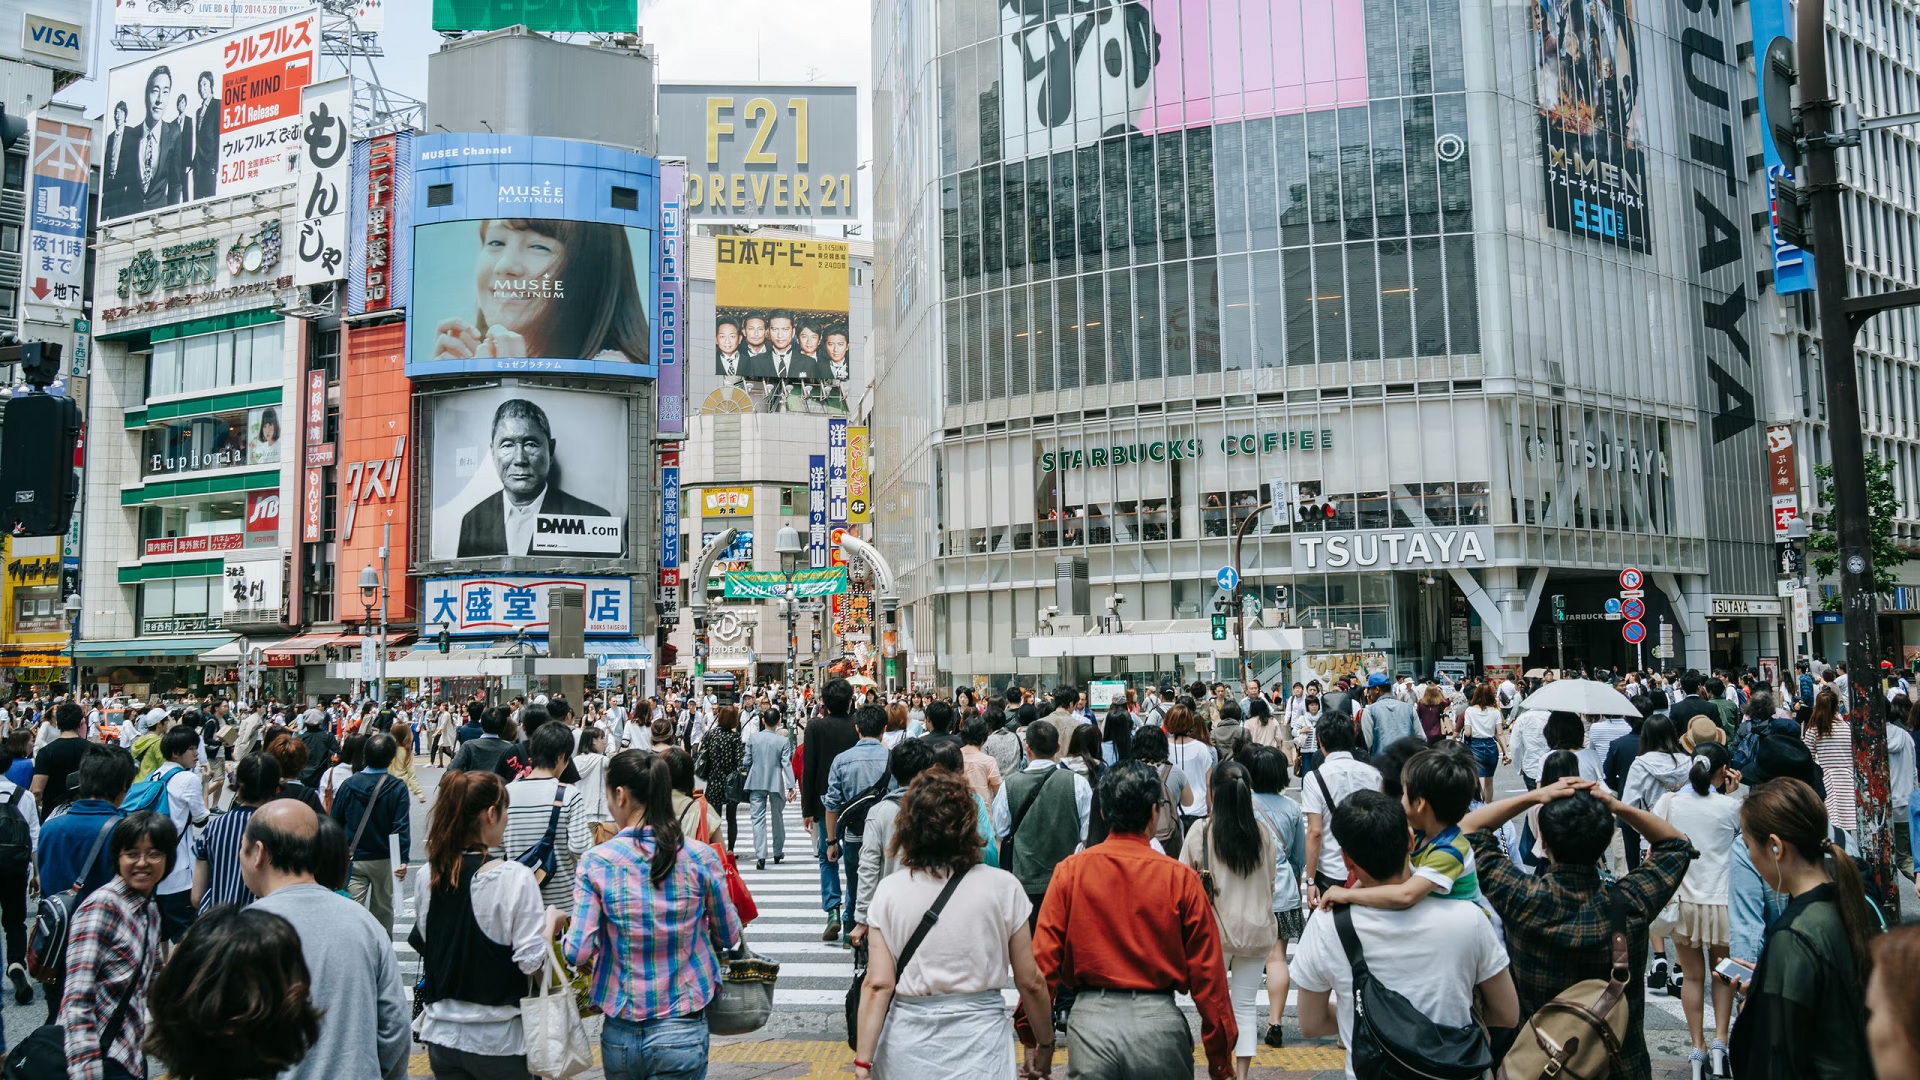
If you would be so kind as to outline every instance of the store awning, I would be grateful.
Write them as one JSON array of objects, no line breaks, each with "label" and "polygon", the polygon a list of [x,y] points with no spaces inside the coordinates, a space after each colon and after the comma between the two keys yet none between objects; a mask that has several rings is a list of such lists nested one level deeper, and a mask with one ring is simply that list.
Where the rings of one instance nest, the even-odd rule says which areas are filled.
[{"label": "store awning", "polygon": [[243,638],[237,638],[199,655],[199,661],[204,664],[238,664],[242,658],[244,650],[252,644]]},{"label": "store awning", "polygon": [[0,666],[24,668],[65,668],[70,665],[64,644],[47,643],[38,645],[29,644],[0,646]]},{"label": "store awning", "polygon": [[654,662],[651,645],[636,638],[591,640],[585,642],[584,652],[597,659],[599,671],[643,671],[651,668]]},{"label": "store awning", "polygon": [[81,660],[160,658],[196,658],[235,639],[237,635],[217,634],[190,636],[162,636],[127,639],[82,640],[76,645],[76,657]]},{"label": "store awning", "polygon": [[271,666],[288,666],[308,660],[323,647],[333,644],[344,644],[357,640],[355,636],[329,632],[294,636],[265,647],[266,662]]}]

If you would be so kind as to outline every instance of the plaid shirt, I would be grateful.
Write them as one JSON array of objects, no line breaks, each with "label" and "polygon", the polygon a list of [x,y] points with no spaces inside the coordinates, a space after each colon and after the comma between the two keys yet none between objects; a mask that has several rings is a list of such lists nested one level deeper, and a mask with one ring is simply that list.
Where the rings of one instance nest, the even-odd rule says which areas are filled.
[{"label": "plaid shirt", "polygon": [[[1481,891],[1503,920],[1522,1022],[1567,988],[1585,979],[1608,979],[1611,965],[1611,932],[1601,878],[1597,866],[1556,866],[1537,877],[1524,873],[1506,856],[1495,833],[1484,830],[1471,835]],[[1617,882],[1625,902],[1631,978],[1628,985],[1629,1021],[1623,1045],[1624,1067],[1611,1072],[1614,1080],[1648,1077],[1652,1071],[1644,1037],[1645,984],[1643,977],[1648,949],[1648,925],[1674,893],[1696,853],[1684,837],[1656,842],[1648,859]]]},{"label": "plaid shirt", "polygon": [[[147,1033],[144,1001],[155,970],[159,947],[160,912],[149,897],[132,892],[118,876],[91,894],[78,910],[71,925],[61,1016],[71,1080],[99,1080],[104,1074],[104,1058],[109,1058],[136,1076],[145,1075],[145,1060],[138,1048]],[[104,1030],[118,1006],[122,1019],[111,1044],[102,1047]]]},{"label": "plaid shirt", "polygon": [[579,862],[572,923],[563,943],[566,960],[576,967],[592,963],[591,1001],[607,1016],[635,1022],[691,1015],[706,1007],[716,995],[721,974],[718,952],[740,940],[742,927],[727,893],[723,864],[714,849],[688,837],[666,878],[656,887],[649,878],[649,861],[655,847],[652,828],[639,825],[592,849]]}]

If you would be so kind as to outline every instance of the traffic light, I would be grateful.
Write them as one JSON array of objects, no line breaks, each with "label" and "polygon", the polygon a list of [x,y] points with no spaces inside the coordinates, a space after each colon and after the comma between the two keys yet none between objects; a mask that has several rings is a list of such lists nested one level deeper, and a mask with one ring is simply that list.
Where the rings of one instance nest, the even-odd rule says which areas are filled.
[{"label": "traffic light", "polygon": [[1814,250],[1811,219],[1807,195],[1792,178],[1783,175],[1774,178],[1774,219],[1775,229],[1783,241],[1807,251]]},{"label": "traffic light", "polygon": [[1223,641],[1227,639],[1227,633],[1226,618],[1224,614],[1215,613],[1211,617],[1211,638],[1215,641]]},{"label": "traffic light", "polygon": [[443,655],[450,654],[451,639],[449,630],[443,625],[436,636],[436,641],[439,652]]},{"label": "traffic light", "polygon": [[1564,623],[1567,618],[1565,606],[1565,595],[1555,594],[1552,598],[1552,605],[1553,621],[1557,623]]}]

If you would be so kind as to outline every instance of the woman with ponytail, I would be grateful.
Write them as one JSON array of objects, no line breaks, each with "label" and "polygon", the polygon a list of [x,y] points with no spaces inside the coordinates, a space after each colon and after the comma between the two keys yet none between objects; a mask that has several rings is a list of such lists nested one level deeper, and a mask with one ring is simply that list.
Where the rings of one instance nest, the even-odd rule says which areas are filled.
[{"label": "woman with ponytail", "polygon": [[429,874],[410,876],[417,915],[408,943],[423,957],[422,1010],[413,1027],[416,1038],[427,1045],[431,1070],[436,1077],[526,1076],[527,1067],[519,1001],[529,993],[528,976],[540,972],[548,947],[540,889],[529,867],[490,854],[504,845],[509,801],[505,783],[495,773],[467,770],[447,774],[440,782],[426,841]]},{"label": "woman with ponytail", "polygon": [[1281,843],[1274,830],[1255,814],[1251,773],[1245,764],[1233,759],[1213,771],[1210,815],[1189,828],[1179,858],[1199,872],[1213,902],[1238,1032],[1234,1049],[1239,1080],[1247,1079],[1256,1047],[1256,998],[1267,970],[1268,956],[1278,941],[1274,907],[1274,885]]},{"label": "woman with ponytail", "polygon": [[1701,741],[1693,748],[1687,785],[1660,798],[1652,810],[1686,836],[1698,853],[1669,905],[1653,925],[1654,936],[1672,939],[1683,975],[1682,1002],[1692,1044],[1689,1056],[1692,1080],[1729,1076],[1727,1035],[1732,1015],[1733,986],[1724,979],[1712,979],[1714,1036],[1710,1045],[1704,1037],[1704,998],[1711,970],[1727,957],[1730,934],[1728,898],[1733,845],[1738,842],[1740,802],[1728,794],[1740,787],[1740,774],[1731,767],[1731,755],[1721,742]]},{"label": "woman with ponytail", "polygon": [[1807,783],[1784,777],[1757,786],[1747,797],[1739,814],[1744,843],[1756,869],[1768,885],[1791,898],[1784,912],[1769,925],[1731,1041],[1731,1069],[1742,1080],[1866,1077],[1874,1074],[1866,1037],[1865,989],[1872,973],[1868,941],[1879,925],[1867,902],[1857,866],[1833,840],[1826,805]]},{"label": "woman with ponytail", "polygon": [[[606,1080],[640,1080],[651,1077],[704,1076],[710,1039],[703,1011],[717,994],[722,976],[720,953],[739,944],[742,926],[727,894],[724,867],[712,847],[685,839],[673,809],[671,772],[662,756],[630,749],[611,758],[605,767],[608,807],[621,832],[587,853],[579,864],[571,922],[561,945],[566,958],[575,968],[592,968],[590,998],[606,1017],[601,1039]],[[549,925],[556,930],[565,917],[550,910]]]}]

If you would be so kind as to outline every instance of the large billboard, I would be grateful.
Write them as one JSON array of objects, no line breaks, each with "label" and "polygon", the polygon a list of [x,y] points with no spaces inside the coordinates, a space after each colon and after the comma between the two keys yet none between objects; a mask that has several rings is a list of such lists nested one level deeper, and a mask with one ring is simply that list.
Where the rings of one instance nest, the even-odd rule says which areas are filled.
[{"label": "large billboard", "polygon": [[108,77],[100,219],[106,222],[214,198],[245,194],[295,182],[299,175],[302,90],[315,77],[320,39],[319,16],[311,12],[215,37],[203,38],[112,69]]},{"label": "large billboard", "polygon": [[432,499],[428,557],[436,561],[497,558],[613,559],[625,556],[629,494],[629,400],[623,396],[521,385],[474,388],[428,398],[432,438],[429,459]]},{"label": "large billboard", "polygon": [[86,226],[92,132],[90,125],[65,123],[37,115],[31,125],[32,140],[29,165],[26,252],[22,262],[22,287],[29,302],[78,312],[83,302],[86,261]]},{"label": "large billboard", "polygon": [[[268,19],[290,16],[316,6],[316,0],[113,0],[114,20],[117,26],[148,27],[180,27],[196,29],[223,29]],[[377,33],[383,30],[387,0],[328,0],[329,21],[351,19],[355,30]]]},{"label": "large billboard", "polygon": [[[1148,0],[1112,5],[999,3],[1001,34],[999,128],[1006,160],[1020,160],[1123,133],[1157,134],[1239,119],[1366,103],[1368,96],[1365,5],[1355,0],[1303,0],[1237,5],[1201,0]],[[1242,46],[1272,41],[1272,52]]]},{"label": "large billboard", "polygon": [[771,221],[846,220],[858,218],[857,180],[860,166],[858,86],[812,83],[781,85],[758,83],[661,83],[658,89],[659,144],[661,156],[687,159],[686,201],[689,220]]},{"label": "large billboard", "polygon": [[443,134],[418,138],[411,254],[412,283],[407,371],[411,377],[455,373],[547,372],[654,378],[660,173],[655,159],[602,145],[543,137]]},{"label": "large billboard", "polygon": [[1536,80],[1548,219],[1553,228],[1644,253],[1650,249],[1642,66],[1638,50],[1634,0],[1535,0],[1534,15],[1537,45]]},{"label": "large billboard", "polygon": [[714,350],[713,371],[729,384],[745,384],[765,393],[779,411],[846,411],[846,388],[852,368],[849,323],[850,294],[847,244],[837,241],[745,236],[716,237]]},{"label": "large billboard", "polygon": [[[390,532],[400,551],[406,550],[411,508],[412,424],[409,381],[404,372],[404,324],[393,322],[377,325],[349,325],[345,333],[340,384],[339,432],[334,471],[337,482],[334,539],[337,546],[336,611],[359,611],[357,578],[361,567],[379,563],[379,550]],[[402,622],[412,618],[412,590],[395,590],[389,600],[389,616]]]},{"label": "large billboard", "polygon": [[633,0],[433,0],[433,30],[440,32],[486,31],[521,25],[538,32],[635,33],[638,29],[638,4]]}]

